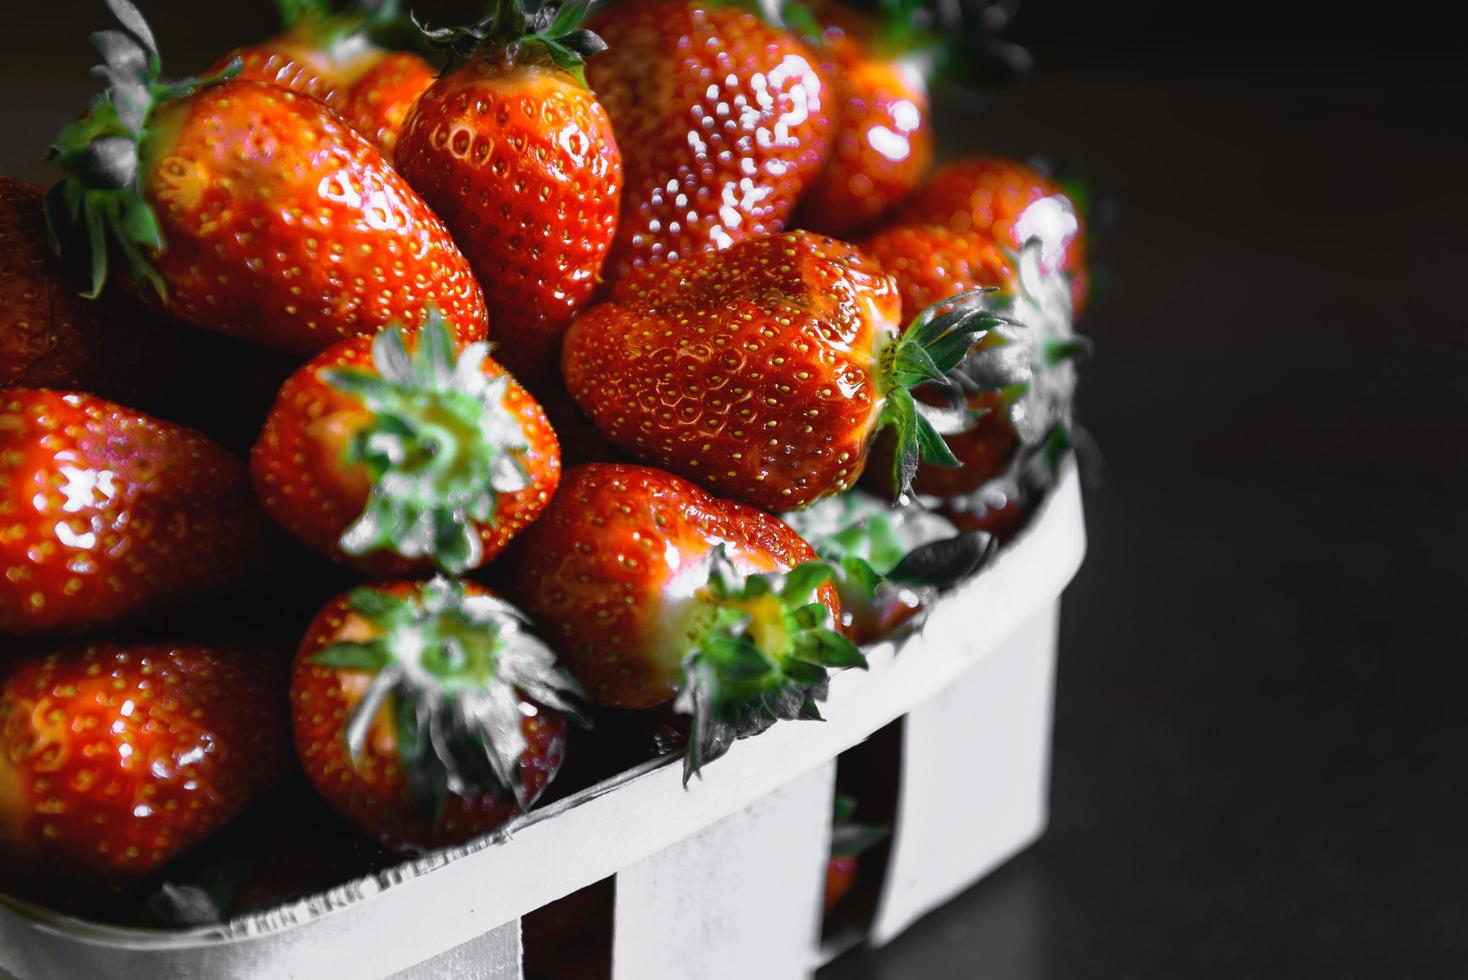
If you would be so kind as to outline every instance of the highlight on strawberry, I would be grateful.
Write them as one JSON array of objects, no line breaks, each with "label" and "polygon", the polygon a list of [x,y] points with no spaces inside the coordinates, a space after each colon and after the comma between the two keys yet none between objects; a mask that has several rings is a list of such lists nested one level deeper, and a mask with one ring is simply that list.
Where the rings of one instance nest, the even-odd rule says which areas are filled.
[{"label": "highlight on strawberry", "polygon": [[99,642],[29,656],[7,663],[0,690],[0,879],[33,894],[68,903],[100,891],[115,891],[136,883],[229,822],[280,774],[288,737],[283,707],[268,658],[259,650],[231,650],[192,645],[133,645]]},{"label": "highlight on strawberry", "polygon": [[899,299],[890,276],[853,246],[802,231],[745,240],[721,253],[707,253],[642,272],[619,285],[610,299],[579,317],[567,337],[562,361],[567,388],[585,413],[623,450],[731,497],[766,510],[794,510],[851,487],[862,474],[876,432],[890,427],[895,439],[892,479],[895,494],[906,493],[922,459],[949,466],[958,464],[910,390],[922,384],[957,384],[952,374],[971,346],[1002,322],[975,293],[924,311],[904,330]]},{"label": "highlight on strawberry", "polygon": [[576,715],[570,698],[580,692],[575,682],[558,668],[552,651],[528,631],[528,622],[513,606],[476,584],[439,577],[426,582],[395,582],[361,587],[330,602],[312,622],[296,656],[291,684],[292,717],[298,754],[309,779],[334,807],[365,831],[393,848],[423,850],[459,843],[495,829],[533,805],[558,772],[565,748],[567,715]]},{"label": "highlight on strawberry", "polygon": [[457,575],[488,563],[546,507],[560,478],[559,442],[539,404],[488,355],[489,345],[481,340],[456,352],[449,328],[433,310],[415,338],[408,339],[393,326],[371,338],[354,338],[329,348],[295,373],[283,386],[250,458],[256,491],[266,511],[306,544],[332,557],[370,573],[407,573],[441,569]]},{"label": "highlight on strawberry", "polygon": [[835,2],[814,3],[812,13],[819,23],[810,45],[821,58],[820,73],[831,82],[835,133],[830,161],[800,201],[795,226],[845,238],[871,225],[915,190],[927,174],[935,154],[928,81],[941,43],[930,0],[883,0],[874,16]]},{"label": "highlight on strawberry", "polygon": [[9,389],[0,393],[0,636],[77,632],[124,623],[147,614],[239,587],[265,571],[272,546],[271,528],[253,497],[245,464],[197,433],[91,395],[41,389]]},{"label": "highlight on strawberry", "polygon": [[238,77],[279,85],[320,100],[332,108],[391,161],[400,129],[412,103],[433,83],[437,69],[419,54],[409,50],[393,50],[412,28],[399,0],[349,0],[345,4],[328,0],[275,0],[284,26],[281,33],[263,42],[236,49],[220,59],[209,73],[220,74],[239,61]]},{"label": "highlight on strawberry", "polygon": [[840,608],[828,565],[788,526],[761,511],[714,497],[680,477],[645,466],[590,464],[570,469],[546,514],[516,542],[503,577],[507,588],[544,629],[592,703],[615,708],[650,709],[673,702],[691,718],[692,735],[685,760],[685,778],[728,749],[736,738],[759,733],[779,719],[819,719],[818,702],[824,698],[828,669],[866,665],[863,655],[840,631]]},{"label": "highlight on strawberry", "polygon": [[428,40],[453,52],[454,62],[412,107],[396,155],[396,167],[447,223],[473,268],[495,313],[497,356],[524,382],[536,386],[556,369],[563,335],[574,315],[593,299],[616,228],[622,185],[622,159],[608,114],[586,83],[583,62],[606,48],[600,38],[580,25],[588,7],[584,0],[551,0],[527,15],[523,0],[497,0],[490,15],[471,27],[424,30]]},{"label": "highlight on strawberry", "polygon": [[590,24],[611,48],[588,64],[588,79],[610,115],[623,155],[626,179],[616,239],[607,267],[608,281],[617,282],[637,268],[683,259],[786,228],[801,196],[826,165],[833,130],[831,84],[819,73],[820,58],[796,37],[783,13],[800,5],[751,0],[711,3],[698,0],[628,0],[597,11]]},{"label": "highlight on strawberry", "polygon": [[123,27],[94,35],[106,63],[97,70],[109,83],[84,116],[64,127],[52,153],[65,175],[46,195],[46,212],[56,248],[75,266],[88,271],[89,295],[100,294],[114,265],[122,265],[127,285],[184,323],[301,355],[311,355],[345,337],[373,334],[393,322],[415,330],[435,304],[464,343],[485,338],[487,315],[479,285],[442,222],[373,146],[323,103],[274,84],[218,76],[174,82],[163,80],[157,47],[147,24],[129,0],[106,0]]}]

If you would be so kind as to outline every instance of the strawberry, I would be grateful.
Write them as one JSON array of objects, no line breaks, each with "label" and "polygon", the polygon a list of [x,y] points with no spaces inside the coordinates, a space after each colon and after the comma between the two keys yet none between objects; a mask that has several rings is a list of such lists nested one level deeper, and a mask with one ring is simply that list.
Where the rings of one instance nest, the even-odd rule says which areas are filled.
[{"label": "strawberry", "polygon": [[[978,289],[993,290],[987,304],[1005,316],[1006,322],[980,340],[957,371],[963,382],[965,413],[974,420],[942,435],[959,468],[919,467],[911,488],[920,495],[942,501],[950,516],[965,530],[983,529],[1008,534],[1014,530],[1020,493],[1015,471],[1031,462],[1032,450],[1051,441],[1053,428],[1068,429],[1075,379],[1073,359],[1089,350],[1089,344],[1072,331],[1070,290],[1063,276],[1045,273],[1042,243],[1034,240],[1021,255],[1007,250],[987,236],[933,225],[897,225],[864,240],[861,247],[896,278],[906,314]],[[937,406],[951,400],[949,393],[919,390],[918,396]],[[883,467],[872,467],[877,490],[891,490],[882,480]],[[880,443],[874,455],[879,461],[893,449]]]},{"label": "strawberry", "polygon": [[102,290],[112,251],[122,258],[137,288],[183,322],[301,355],[310,355],[345,337],[370,334],[395,321],[415,329],[435,304],[465,343],[484,338],[487,317],[479,287],[444,225],[370,144],[320,102],[280,87],[253,81],[160,82],[157,53],[145,23],[127,0],[107,0],[127,29],[97,34],[111,88],[96,100],[89,114],[65,128],[54,149],[67,176],[47,194],[47,217],[64,253],[90,267],[92,294]]},{"label": "strawberry", "polygon": [[101,643],[27,658],[10,665],[0,689],[0,872],[26,887],[65,892],[118,889],[150,873],[228,822],[278,774],[286,742],[283,708],[268,661],[255,651],[230,651],[183,645],[123,646]]},{"label": "strawberry", "polygon": [[685,776],[724,751],[734,738],[757,733],[782,718],[817,718],[829,667],[865,666],[861,652],[836,630],[841,616],[829,569],[787,525],[753,508],[715,498],[678,476],[646,467],[617,464],[590,464],[570,469],[548,512],[517,541],[504,580],[522,605],[540,622],[593,704],[647,710],[672,701],[693,719]]},{"label": "strawberry", "polygon": [[463,60],[444,74],[416,103],[405,126],[397,155],[397,168],[443,218],[465,252],[497,317],[497,355],[519,377],[531,382],[555,371],[563,335],[574,315],[591,300],[615,232],[622,179],[621,156],[606,112],[586,85],[581,60],[604,48],[599,38],[579,26],[587,8],[584,2],[548,3],[528,22],[521,0],[500,0],[493,15],[476,27],[428,32],[431,38],[454,49]]},{"label": "strawberry", "polygon": [[645,271],[619,285],[610,300],[582,314],[567,336],[563,362],[567,387],[582,409],[622,450],[672,470],[717,492],[767,510],[794,510],[849,487],[861,476],[875,432],[890,425],[897,434],[896,488],[905,490],[922,455],[951,462],[938,435],[920,414],[908,388],[945,377],[978,335],[998,323],[994,316],[970,306],[939,316],[925,314],[903,335],[899,302],[892,280],[852,246],[800,231],[742,241],[721,253],[707,253]]},{"label": "strawberry", "polygon": [[855,799],[845,794],[839,793],[835,796],[831,843],[831,856],[827,867],[823,911],[827,916],[853,889],[858,877],[860,856],[866,851],[885,840],[890,834],[890,828],[857,824],[854,820],[857,805]]},{"label": "strawberry", "polygon": [[400,129],[412,104],[433,82],[437,71],[424,58],[412,52],[387,50],[377,44],[374,37],[401,20],[396,0],[360,0],[338,13],[327,0],[278,0],[286,26],[282,33],[260,44],[244,47],[227,54],[211,69],[210,74],[224,73],[238,60],[238,77],[280,85],[324,102],[378,148],[384,158],[391,162]]},{"label": "strawberry", "polygon": [[1064,271],[1070,276],[1074,310],[1083,309],[1091,281],[1086,260],[1086,241],[1080,213],[1058,184],[1032,168],[1005,158],[981,156],[961,159],[945,164],[899,210],[896,220],[900,224],[939,225],[959,233],[979,233],[1008,248],[1019,250],[1033,237],[1041,240],[1041,269],[1047,273]]},{"label": "strawberry", "polygon": [[831,129],[829,85],[819,75],[816,56],[798,40],[743,7],[761,6],[750,2],[701,2],[697,0],[654,0],[615,5],[592,22],[611,49],[588,66],[588,77],[612,119],[624,157],[626,188],[608,275],[616,281],[637,267],[727,247],[738,241],[783,229],[804,189],[818,176],[829,154]]},{"label": "strawberry", "polygon": [[817,8],[824,22],[817,49],[822,57],[821,72],[832,83],[831,103],[837,129],[830,161],[803,197],[795,219],[796,226],[843,238],[869,225],[917,188],[933,161],[934,141],[923,55],[912,27],[916,3],[899,0],[883,3],[885,16],[878,22],[834,3]]},{"label": "strawberry", "polygon": [[36,389],[15,389],[0,393],[0,574],[0,634],[31,634],[104,625],[239,584],[261,567],[269,528],[253,499],[245,465],[196,433],[93,396]]},{"label": "strawberry", "polygon": [[0,387],[44,387],[87,390],[130,399],[152,392],[166,373],[149,362],[169,352],[162,331],[126,303],[88,303],[78,295],[80,284],[75,282],[49,249],[40,190],[14,179],[0,176]]},{"label": "strawberry", "polygon": [[447,326],[433,313],[410,348],[394,326],[371,338],[352,338],[327,349],[293,375],[283,387],[250,459],[257,493],[268,513],[309,546],[373,574],[424,572],[439,567],[458,574],[488,562],[546,507],[560,477],[558,442],[539,404],[488,356],[486,342],[472,344],[456,356]]},{"label": "strawberry", "polygon": [[295,660],[291,685],[292,716],[298,753],[307,775],[326,800],[366,832],[394,848],[418,850],[460,843],[499,827],[538,798],[559,769],[565,745],[567,696],[576,686],[555,667],[553,653],[527,632],[518,611],[477,585],[438,578],[425,583],[396,582],[359,588],[330,602],[311,623]]}]

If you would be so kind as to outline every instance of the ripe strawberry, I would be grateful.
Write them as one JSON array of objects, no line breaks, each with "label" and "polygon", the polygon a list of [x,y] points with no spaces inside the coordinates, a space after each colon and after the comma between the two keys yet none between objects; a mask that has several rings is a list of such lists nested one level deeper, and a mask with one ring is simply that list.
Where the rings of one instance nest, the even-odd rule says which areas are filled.
[{"label": "ripe strawberry", "polygon": [[254,501],[244,465],[196,433],[92,396],[35,389],[13,389],[0,395],[0,634],[30,634],[103,625],[238,584],[261,566],[270,528]]},{"label": "ripe strawberry", "polygon": [[923,54],[913,30],[914,2],[884,3],[886,16],[878,22],[835,3],[817,8],[824,24],[817,49],[822,58],[821,74],[833,84],[830,100],[837,130],[830,161],[802,199],[794,222],[797,226],[843,238],[867,226],[909,195],[921,182],[933,160],[934,142]]},{"label": "ripe strawberry", "polygon": [[251,81],[165,83],[159,81],[157,55],[148,29],[128,0],[107,0],[127,29],[97,34],[111,84],[85,117],[64,129],[55,152],[67,175],[47,196],[47,217],[65,252],[91,267],[92,293],[101,291],[112,251],[123,259],[135,285],[184,322],[298,354],[312,354],[345,337],[373,334],[391,322],[416,328],[436,304],[465,343],[484,338],[487,317],[479,287],[445,227],[376,150],[320,102],[272,85]]},{"label": "ripe strawberry", "polygon": [[685,775],[723,752],[734,738],[757,733],[782,718],[817,718],[829,667],[865,666],[859,650],[833,629],[841,614],[828,568],[787,525],[759,511],[713,497],[679,477],[649,467],[596,463],[571,469],[546,514],[516,542],[505,580],[522,605],[545,627],[568,669],[597,705],[647,710],[671,701],[694,722]]},{"label": "ripe strawberry", "polygon": [[296,744],[305,771],[323,797],[366,832],[393,847],[420,850],[462,842],[499,827],[535,802],[560,767],[565,744],[567,695],[576,685],[556,668],[554,654],[524,629],[524,620],[513,607],[476,585],[439,578],[425,583],[398,582],[359,588],[330,602],[310,625],[294,663],[291,698]]},{"label": "ripe strawberry", "polygon": [[400,129],[413,102],[433,83],[437,71],[424,58],[411,52],[386,50],[375,42],[375,35],[401,20],[396,0],[359,0],[340,13],[326,0],[278,0],[285,22],[284,32],[260,44],[240,48],[223,57],[208,74],[224,73],[237,59],[240,65],[238,77],[272,83],[315,98],[337,111],[354,129],[375,145],[385,159],[391,162]]},{"label": "ripe strawberry", "polygon": [[118,888],[152,872],[232,819],[278,772],[285,745],[283,707],[268,662],[256,652],[217,650],[194,646],[124,646],[102,643],[24,659],[10,666],[0,690],[0,873],[30,888],[65,891]]},{"label": "ripe strawberry", "polygon": [[904,491],[921,456],[951,462],[938,435],[917,410],[908,387],[944,378],[979,334],[998,323],[991,314],[969,307],[941,316],[923,316],[901,338],[900,304],[891,279],[852,246],[799,231],[746,240],[721,253],[702,254],[665,267],[648,269],[619,285],[611,299],[580,316],[567,337],[563,362],[567,386],[579,405],[619,448],[743,502],[769,510],[794,510],[850,487],[862,473],[875,432],[893,426],[899,448],[895,486]]},{"label": "ripe strawberry", "polygon": [[[1063,276],[1044,273],[1043,246],[1035,241],[1021,255],[1005,250],[988,236],[931,225],[896,225],[865,240],[861,247],[896,278],[906,314],[978,289],[994,290],[988,303],[1008,320],[978,342],[960,367],[966,414],[980,416],[942,437],[959,464],[956,468],[919,467],[911,488],[918,494],[944,501],[958,524],[968,530],[1014,531],[1014,511],[1007,506],[1020,496],[1012,470],[1027,463],[1030,449],[1046,443],[1053,427],[1068,427],[1076,377],[1072,360],[1090,348],[1073,333],[1069,289]],[[920,390],[917,396],[939,406],[950,400],[947,393]],[[878,490],[886,490],[879,465],[872,470]],[[873,455],[880,461],[892,448],[880,444]]]},{"label": "ripe strawberry", "polygon": [[0,388],[39,387],[87,390],[130,399],[151,391],[166,373],[152,370],[151,362],[168,352],[163,333],[128,305],[120,303],[94,304],[79,297],[80,283],[74,282],[48,247],[40,190],[9,177],[0,176]]},{"label": "ripe strawberry", "polygon": [[1041,267],[1046,273],[1065,272],[1070,276],[1073,306],[1078,313],[1083,307],[1089,290],[1089,271],[1086,260],[1086,240],[1079,212],[1057,183],[1030,167],[1004,158],[980,156],[956,160],[945,165],[898,211],[897,222],[904,224],[939,225],[960,233],[977,233],[1018,251],[1033,237],[1041,241]]},{"label": "ripe strawberry", "polygon": [[585,84],[581,60],[605,47],[597,36],[580,28],[586,2],[548,3],[527,23],[522,0],[501,0],[493,16],[476,27],[429,32],[430,37],[455,49],[464,60],[444,74],[416,103],[404,128],[396,159],[399,171],[443,218],[465,252],[496,314],[496,355],[518,376],[532,382],[555,370],[563,334],[577,312],[591,300],[615,231],[622,180],[621,156],[605,110]]},{"label": "ripe strawberry", "polygon": [[746,238],[783,230],[801,194],[822,169],[829,154],[832,129],[829,87],[816,68],[818,58],[796,39],[745,9],[754,3],[656,0],[616,5],[594,20],[594,26],[611,48],[589,66],[588,77],[612,119],[624,157],[626,188],[608,278],[616,281],[638,267],[725,248]]},{"label": "ripe strawberry", "polygon": [[372,338],[352,338],[329,348],[295,373],[284,385],[252,454],[251,467],[258,495],[268,513],[309,546],[369,573],[420,573],[439,567],[458,574],[489,562],[547,506],[560,477],[560,460],[557,439],[538,403],[489,357],[487,343],[475,343],[456,355],[447,326],[433,313],[418,334],[411,354],[400,331],[392,326]]}]

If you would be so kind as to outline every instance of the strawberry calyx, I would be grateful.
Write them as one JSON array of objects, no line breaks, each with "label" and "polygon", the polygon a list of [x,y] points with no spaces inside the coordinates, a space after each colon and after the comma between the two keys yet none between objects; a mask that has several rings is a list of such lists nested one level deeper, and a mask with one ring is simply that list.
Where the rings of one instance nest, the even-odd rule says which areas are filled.
[{"label": "strawberry calyx", "polygon": [[522,459],[531,442],[505,401],[513,380],[506,373],[488,378],[482,368],[490,349],[486,341],[470,344],[457,354],[447,325],[435,307],[418,332],[415,349],[409,354],[402,331],[394,325],[378,333],[372,341],[372,369],[334,368],[321,373],[324,382],[361,402],[371,417],[347,442],[345,463],[365,467],[372,485],[365,508],[339,539],[343,552],[354,557],[385,549],[411,560],[430,559],[450,573],[462,573],[483,563],[483,543],[477,528],[495,522],[499,494],[523,491],[531,482]]},{"label": "strawberry calyx", "polygon": [[418,28],[429,43],[446,49],[461,59],[480,58],[499,63],[513,63],[536,57],[548,59],[556,68],[572,75],[585,88],[585,60],[607,50],[607,44],[600,36],[582,26],[589,11],[589,0],[549,0],[527,15],[524,0],[496,0],[493,11],[474,25],[434,29],[418,24]]},{"label": "strawberry calyx", "polygon": [[689,651],[684,660],[684,681],[674,708],[692,717],[692,730],[684,763],[684,784],[709,762],[723,754],[736,739],[758,734],[782,719],[821,720],[817,702],[824,699],[830,668],[867,667],[865,657],[857,646],[837,631],[830,609],[817,599],[817,591],[833,576],[833,567],[824,561],[811,561],[783,573],[741,574],[729,560],[722,544],[710,553],[708,584],[696,593]]},{"label": "strawberry calyx", "polygon": [[[930,415],[934,414],[915,400],[911,388],[931,384],[958,392],[960,380],[957,370],[979,338],[1003,324],[1005,319],[984,306],[985,294],[993,290],[975,290],[935,303],[923,311],[900,337],[881,352],[877,374],[878,387],[885,399],[873,430],[891,427],[896,438],[893,479],[897,497],[907,494],[921,462],[926,461],[933,465],[955,468],[960,463],[943,440]],[[972,423],[976,416],[972,412],[960,425]]]},{"label": "strawberry calyx", "polygon": [[1003,319],[986,338],[966,355],[954,374],[961,389],[970,392],[1000,392],[1011,425],[1024,447],[1037,447],[1048,441],[1052,429],[1071,429],[1077,363],[1091,354],[1092,343],[1074,332],[1072,294],[1068,277],[1059,271],[1041,236],[1031,237],[1019,254],[1009,253],[1012,266],[1017,270],[1012,287],[996,294],[993,304]]},{"label": "strawberry calyx", "polygon": [[342,733],[353,765],[360,765],[374,721],[385,705],[389,711],[402,770],[415,803],[436,822],[449,793],[469,800],[486,793],[511,794],[522,811],[529,807],[519,769],[528,746],[522,728],[522,704],[529,700],[575,717],[578,713],[568,699],[581,693],[575,681],[557,667],[553,651],[528,631],[528,621],[513,605],[482,591],[470,592],[463,582],[438,576],[403,596],[371,585],[353,590],[348,599],[351,611],[365,621],[374,635],[363,641],[339,641],[310,657],[313,664],[335,670],[370,672],[373,676]]},{"label": "strawberry calyx", "polygon": [[110,251],[117,250],[136,286],[150,288],[166,299],[167,285],[145,252],[165,248],[155,211],[142,195],[140,146],[148,134],[148,125],[158,107],[233,77],[240,70],[237,63],[215,76],[174,81],[161,79],[161,63],[154,38],[144,18],[129,0],[105,0],[124,30],[97,31],[92,40],[105,61],[92,72],[108,81],[108,88],[96,97],[87,113],[63,128],[49,154],[66,173],[47,193],[43,204],[51,247],[65,259],[88,263],[91,287],[82,294],[92,299],[100,295],[108,277]]}]

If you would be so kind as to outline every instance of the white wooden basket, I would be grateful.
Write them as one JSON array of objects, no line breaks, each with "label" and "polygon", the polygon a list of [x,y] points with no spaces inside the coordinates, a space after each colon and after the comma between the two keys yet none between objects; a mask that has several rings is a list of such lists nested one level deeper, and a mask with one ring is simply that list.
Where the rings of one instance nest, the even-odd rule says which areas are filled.
[{"label": "white wooden basket", "polygon": [[1071,466],[1024,534],[981,574],[938,602],[921,631],[868,649],[871,670],[840,672],[831,683],[825,723],[783,722],[759,737],[739,742],[684,790],[679,766],[660,759],[523,817],[501,834],[356,881],[322,895],[213,927],[171,932],[104,927],[15,902],[0,903],[0,977],[39,980],[67,977],[106,978],[463,978],[521,980],[521,915],[614,874],[613,980],[792,980],[809,976],[833,949],[820,943],[821,908],[837,760],[841,753],[903,717],[899,794],[889,860],[866,941],[882,945],[1034,840],[1045,828],[1053,678],[1060,594],[1082,563],[1085,539],[1078,479]]}]

